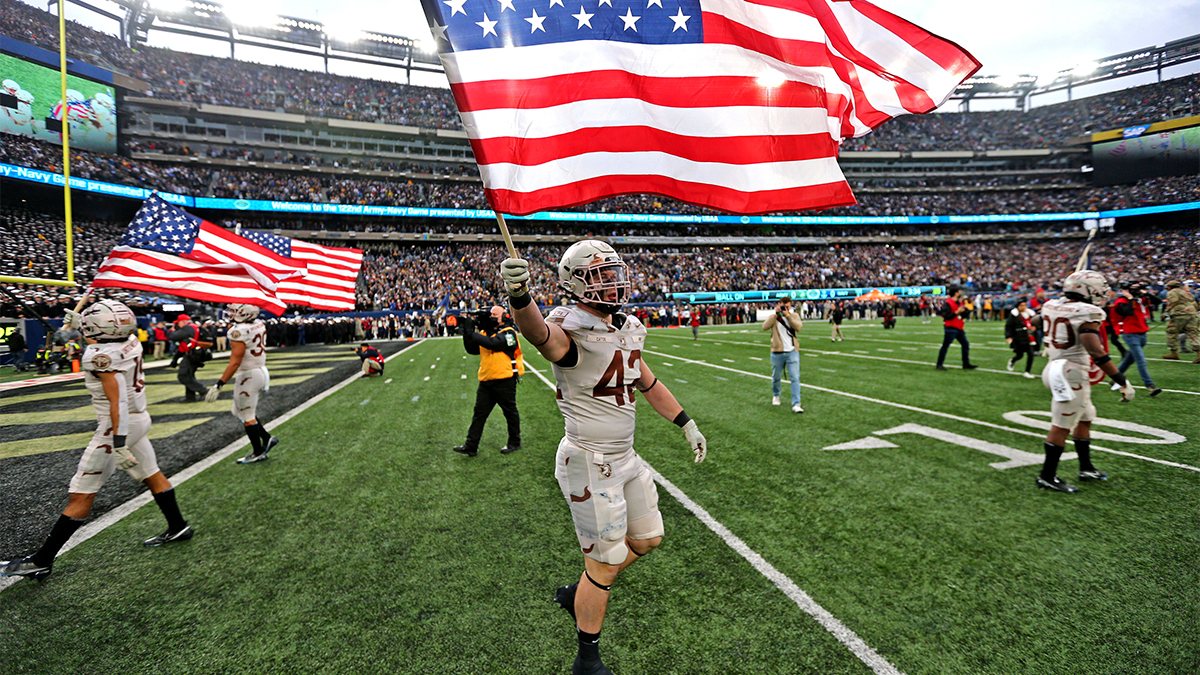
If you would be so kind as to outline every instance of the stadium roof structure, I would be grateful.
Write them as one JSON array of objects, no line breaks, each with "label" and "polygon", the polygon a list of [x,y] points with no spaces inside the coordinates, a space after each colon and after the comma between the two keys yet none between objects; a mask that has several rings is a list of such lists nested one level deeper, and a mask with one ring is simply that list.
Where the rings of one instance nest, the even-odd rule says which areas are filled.
[{"label": "stadium roof structure", "polygon": [[[413,70],[436,73],[444,72],[435,50],[422,48],[422,40],[351,27],[331,26],[318,21],[274,14],[254,9],[254,2],[219,2],[208,0],[111,0],[126,10],[123,17],[100,9],[85,0],[65,0],[70,3],[117,21],[120,27],[120,37],[130,48],[145,44],[151,30],[223,41],[230,45],[230,58],[235,58],[235,49],[238,44],[322,57],[327,71],[330,58],[405,69],[409,81]],[[1158,45],[1114,55],[1042,75],[979,75],[969,78],[958,87],[951,98],[962,102],[962,110],[969,110],[970,101],[976,99],[1013,99],[1023,108],[1028,108],[1030,97],[1066,89],[1069,98],[1072,88],[1156,70],[1161,83],[1162,69],[1200,59],[1200,34]],[[51,6],[60,0],[50,0]]]}]

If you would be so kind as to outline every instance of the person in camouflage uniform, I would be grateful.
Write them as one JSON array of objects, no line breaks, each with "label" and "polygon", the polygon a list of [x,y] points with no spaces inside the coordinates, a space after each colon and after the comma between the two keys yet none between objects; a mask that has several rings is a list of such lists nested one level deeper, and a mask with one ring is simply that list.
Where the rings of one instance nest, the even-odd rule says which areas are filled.
[{"label": "person in camouflage uniform", "polygon": [[1197,302],[1190,290],[1177,280],[1172,280],[1166,284],[1168,290],[1166,302],[1170,318],[1166,331],[1167,341],[1170,352],[1161,358],[1172,360],[1179,360],[1178,347],[1179,335],[1186,335],[1192,350],[1198,353],[1197,358],[1191,362],[1200,364],[1200,315],[1198,317]]}]

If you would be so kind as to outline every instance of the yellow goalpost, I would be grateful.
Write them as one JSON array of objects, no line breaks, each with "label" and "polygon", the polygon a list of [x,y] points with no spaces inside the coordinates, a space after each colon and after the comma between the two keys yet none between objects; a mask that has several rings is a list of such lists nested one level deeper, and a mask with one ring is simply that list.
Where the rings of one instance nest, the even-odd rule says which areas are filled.
[{"label": "yellow goalpost", "polygon": [[67,74],[65,8],[66,0],[58,0],[60,63],[60,96],[63,103],[62,121],[63,173],[64,210],[66,234],[65,246],[66,250],[66,280],[46,279],[41,278],[0,276],[0,283],[22,283],[57,286],[77,286],[74,278],[73,259],[73,238],[70,182],[69,103],[67,99]]}]

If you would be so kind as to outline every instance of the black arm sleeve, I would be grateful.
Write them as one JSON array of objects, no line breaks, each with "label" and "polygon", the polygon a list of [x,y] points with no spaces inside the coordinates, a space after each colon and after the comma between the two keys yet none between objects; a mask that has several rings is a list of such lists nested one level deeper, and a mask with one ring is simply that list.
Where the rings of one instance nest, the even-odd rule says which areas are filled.
[{"label": "black arm sleeve", "polygon": [[1132,303],[1128,302],[1121,302],[1114,305],[1116,313],[1123,317],[1134,316],[1134,309]]},{"label": "black arm sleeve", "polygon": [[177,329],[171,333],[169,337],[170,341],[178,343],[186,341],[191,339],[195,336],[195,332],[190,329],[190,325]]},{"label": "black arm sleeve", "polygon": [[503,351],[510,352],[515,351],[515,348],[509,348],[503,336],[499,335],[491,336],[476,332],[473,337],[477,345],[475,354],[478,350],[478,346],[484,347],[492,351]]},{"label": "black arm sleeve", "polygon": [[480,352],[478,340],[476,339],[483,336],[473,330],[465,330],[463,334],[463,341],[464,349],[470,354],[475,355],[479,355]]}]

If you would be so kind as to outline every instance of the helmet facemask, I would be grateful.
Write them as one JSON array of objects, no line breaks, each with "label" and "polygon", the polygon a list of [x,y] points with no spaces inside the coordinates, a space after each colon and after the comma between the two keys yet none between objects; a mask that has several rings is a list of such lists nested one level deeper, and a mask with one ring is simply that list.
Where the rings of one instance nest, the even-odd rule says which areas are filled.
[{"label": "helmet facemask", "polygon": [[574,294],[577,299],[610,314],[617,312],[622,306],[628,302],[631,294],[631,286],[626,265],[621,260],[596,262],[585,267],[577,267],[572,275],[583,283],[583,292]]}]

